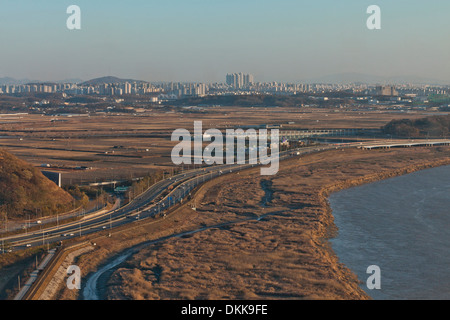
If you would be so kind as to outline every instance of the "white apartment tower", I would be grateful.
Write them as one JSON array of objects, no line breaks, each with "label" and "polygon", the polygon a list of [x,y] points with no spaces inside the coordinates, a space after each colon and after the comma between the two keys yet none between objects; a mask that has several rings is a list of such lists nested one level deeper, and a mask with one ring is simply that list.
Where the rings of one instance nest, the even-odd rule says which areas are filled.
[{"label": "white apartment tower", "polygon": [[248,86],[254,83],[254,79],[253,75],[249,74],[245,74],[241,73],[237,73],[229,74],[226,75],[226,83],[230,86],[236,88],[243,88]]}]

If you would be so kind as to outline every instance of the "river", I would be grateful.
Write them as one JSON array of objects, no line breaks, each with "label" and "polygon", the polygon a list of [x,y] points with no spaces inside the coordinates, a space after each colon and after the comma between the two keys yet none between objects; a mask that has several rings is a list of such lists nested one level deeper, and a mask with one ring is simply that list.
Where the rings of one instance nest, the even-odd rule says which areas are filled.
[{"label": "river", "polygon": [[[432,300],[450,299],[450,165],[420,171],[406,175],[348,189],[332,194],[329,199],[336,225],[339,229],[338,234],[331,242],[332,246],[340,261],[355,273],[362,282],[360,287],[374,299],[386,300],[421,299]],[[380,268],[381,289],[369,289],[365,283],[372,273],[367,273],[367,268],[373,264]]]}]

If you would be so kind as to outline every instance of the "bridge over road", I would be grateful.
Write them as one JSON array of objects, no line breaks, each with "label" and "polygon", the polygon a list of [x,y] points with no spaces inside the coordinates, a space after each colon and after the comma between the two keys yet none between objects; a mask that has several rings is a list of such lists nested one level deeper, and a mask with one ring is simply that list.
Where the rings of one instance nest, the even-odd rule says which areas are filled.
[{"label": "bridge over road", "polygon": [[402,147],[404,148],[407,147],[432,146],[449,146],[450,144],[450,140],[408,140],[408,141],[377,144],[370,145],[366,145],[359,147],[365,150],[380,149],[386,149]]}]

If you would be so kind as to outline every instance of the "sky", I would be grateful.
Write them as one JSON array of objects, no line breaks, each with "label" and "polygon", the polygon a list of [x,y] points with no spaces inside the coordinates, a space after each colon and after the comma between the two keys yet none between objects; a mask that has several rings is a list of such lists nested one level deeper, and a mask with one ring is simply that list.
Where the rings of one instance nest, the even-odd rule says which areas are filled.
[{"label": "sky", "polygon": [[[450,84],[450,0],[417,1],[413,0],[224,0],[134,0],[125,1],[109,0],[0,0],[0,77],[26,78],[35,80],[52,81],[75,78],[86,80],[107,75],[150,81],[224,82],[227,73],[241,72],[254,74],[256,81],[299,82],[332,74],[359,73],[387,77],[410,75],[442,80]],[[381,8],[381,30],[370,30],[366,27],[367,7],[375,4]],[[68,30],[66,21],[70,15],[65,12],[69,5],[78,5],[81,10],[81,30]]]}]

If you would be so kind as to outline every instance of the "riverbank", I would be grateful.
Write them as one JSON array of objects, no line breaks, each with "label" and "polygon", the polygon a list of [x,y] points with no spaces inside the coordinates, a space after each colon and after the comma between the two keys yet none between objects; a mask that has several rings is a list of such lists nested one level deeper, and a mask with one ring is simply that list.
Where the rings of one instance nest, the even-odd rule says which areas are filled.
[{"label": "riverbank", "polygon": [[450,236],[448,229],[450,218],[448,211],[450,204],[450,164],[407,174],[340,191],[332,194],[328,198],[338,232],[337,236],[330,240],[333,250],[343,263],[362,279],[367,279],[368,275],[366,272],[369,265],[378,265],[381,270],[381,290],[369,290],[364,282],[361,286],[374,300],[441,300],[450,298],[450,271],[448,267],[450,261],[449,250]]},{"label": "riverbank", "polygon": [[[327,198],[330,193],[350,187],[431,167],[450,163],[450,148],[434,148],[416,148],[366,151],[354,149],[329,151],[281,162],[279,174],[272,177],[259,176],[259,169],[223,176],[204,185],[195,197],[196,211],[190,209],[193,202],[184,205],[162,221],[150,221],[107,238],[96,239],[96,250],[79,258],[77,262],[86,278],[112,257],[133,245],[173,234],[226,222],[238,221],[225,227],[211,228],[183,237],[171,238],[159,243],[144,246],[115,268],[99,284],[102,297],[110,299],[366,299],[370,298],[360,289],[357,277],[342,264],[331,249],[328,240],[336,230]],[[66,290],[63,286],[54,298],[65,299],[81,298],[78,292]]]}]

